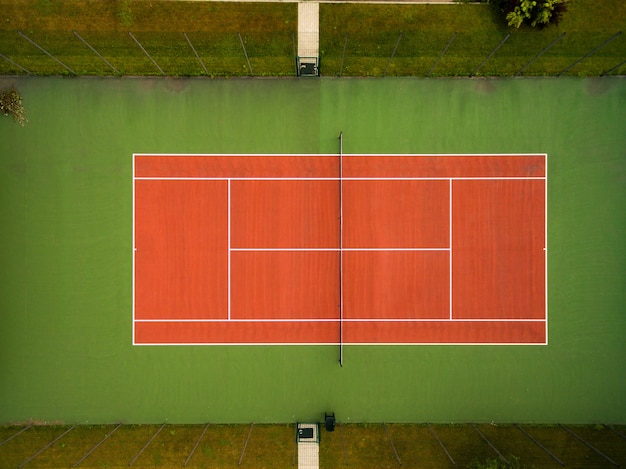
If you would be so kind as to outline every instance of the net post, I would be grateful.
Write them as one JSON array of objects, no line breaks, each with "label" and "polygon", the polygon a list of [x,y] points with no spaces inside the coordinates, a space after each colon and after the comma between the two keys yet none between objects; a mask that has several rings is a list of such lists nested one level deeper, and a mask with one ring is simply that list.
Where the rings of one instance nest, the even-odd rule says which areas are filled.
[{"label": "net post", "polygon": [[343,365],[343,134],[340,130],[339,137],[339,363],[342,368]]}]

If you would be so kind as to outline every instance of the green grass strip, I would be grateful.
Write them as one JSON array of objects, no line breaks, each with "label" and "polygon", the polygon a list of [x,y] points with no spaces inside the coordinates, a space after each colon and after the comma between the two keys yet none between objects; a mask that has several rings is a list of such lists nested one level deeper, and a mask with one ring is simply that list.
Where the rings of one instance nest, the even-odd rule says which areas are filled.
[{"label": "green grass strip", "polygon": [[[45,75],[150,75],[227,77],[250,75],[250,68],[256,76],[293,76],[295,39],[297,32],[297,3],[178,2],[108,1],[73,2],[68,0],[0,0],[0,9],[4,14],[0,21],[0,75],[28,74]],[[530,62],[523,75],[554,76],[562,73],[578,76],[625,73],[626,41],[623,35],[617,36],[626,26],[626,3],[619,0],[570,2],[561,24],[540,30],[527,27],[516,29],[508,28],[502,14],[494,5],[470,3],[440,5],[424,4],[363,4],[345,3],[320,5],[320,50],[322,75],[329,76],[469,76],[480,67],[480,76],[512,76]],[[541,52],[565,31],[566,37],[539,57]],[[499,50],[493,52],[507,34],[512,34]],[[596,51],[599,44],[614,36],[614,40]],[[133,40],[133,36],[145,49],[145,54]]]}]

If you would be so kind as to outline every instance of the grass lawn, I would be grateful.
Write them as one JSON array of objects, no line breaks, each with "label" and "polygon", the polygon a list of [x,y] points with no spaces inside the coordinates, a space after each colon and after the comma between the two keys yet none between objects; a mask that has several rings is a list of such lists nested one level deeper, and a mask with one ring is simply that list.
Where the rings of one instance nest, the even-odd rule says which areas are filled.
[{"label": "grass lawn", "polygon": [[[371,76],[398,75],[468,76],[474,72],[478,75],[497,76],[512,76],[564,32],[565,36],[524,71],[524,75],[556,75],[623,29],[626,24],[626,3],[614,0],[603,2],[579,0],[572,3],[561,24],[540,30],[529,28],[512,29],[507,27],[503,18],[496,8],[488,4],[437,5],[390,5],[322,4],[320,16],[320,45],[323,69],[326,75],[348,75]],[[614,67],[626,58],[626,39],[622,33],[595,54],[567,72],[568,75],[598,75]],[[481,67],[482,63],[506,37],[508,33],[512,33],[497,52]],[[626,69],[624,65],[611,73],[623,73]],[[439,59],[446,46],[447,52]],[[390,59],[397,44],[395,55]]]},{"label": "grass lawn", "polygon": [[[334,433],[322,429],[319,455],[320,467],[324,469],[350,467],[368,468],[429,467],[445,468],[464,467],[506,467],[499,455],[518,468],[560,468],[562,461],[568,467],[600,468],[613,466],[609,459],[620,465],[626,464],[626,451],[623,444],[625,427],[587,426],[522,426],[486,424],[472,425],[343,424],[335,427]],[[167,425],[119,426],[113,425],[77,426],[57,440],[53,441],[72,427],[61,426],[33,426],[8,441],[21,427],[0,427],[0,466],[15,467],[29,460],[26,466],[32,468],[71,467],[80,461],[79,467],[127,467],[131,462],[134,467],[183,467],[205,467],[228,468],[246,467],[255,468],[289,468],[297,465],[297,450],[295,440],[295,425]],[[600,454],[577,438],[583,439],[605,455]],[[541,448],[532,438],[538,441],[545,449]],[[40,451],[52,441],[52,445]]]},{"label": "grass lawn", "polygon": [[[297,38],[297,3],[246,3],[145,1],[133,0],[102,1],[0,0],[0,55],[0,74],[23,74],[29,72],[39,75],[94,75],[247,76],[292,76],[294,72],[294,54]],[[626,2],[619,0],[572,0],[561,24],[540,30],[508,28],[502,16],[492,5],[463,3],[454,5],[322,4],[320,8],[320,52],[323,75],[330,76],[469,76],[510,76],[517,73],[562,34],[567,33],[538,59],[524,69],[523,75],[581,75],[620,74],[626,71],[626,35],[615,36],[626,27]],[[67,66],[62,66],[26,39],[37,43]],[[612,39],[591,56],[576,64],[582,57]],[[151,56],[155,64],[145,55],[129,31]],[[502,47],[485,62],[487,58],[504,39]],[[89,46],[99,52],[109,64],[96,55]]]},{"label": "grass lawn", "polygon": [[[206,73],[182,32],[184,32],[200,56],[210,76],[250,75],[249,69],[241,42],[243,41],[254,75],[268,75],[277,76],[293,74],[293,41],[297,26],[297,4],[261,3],[248,4],[208,2],[130,1],[93,1],[77,2],[64,0],[52,2],[43,0],[9,1],[1,0],[0,8],[3,13],[0,32],[0,52],[36,75],[72,74],[16,32],[20,31],[56,57],[79,75],[159,75],[160,71],[143,52],[128,32],[132,33],[167,76],[198,76]],[[0,74],[26,73],[6,60],[1,59]],[[75,35],[74,31],[111,63],[115,70],[95,54]]]}]

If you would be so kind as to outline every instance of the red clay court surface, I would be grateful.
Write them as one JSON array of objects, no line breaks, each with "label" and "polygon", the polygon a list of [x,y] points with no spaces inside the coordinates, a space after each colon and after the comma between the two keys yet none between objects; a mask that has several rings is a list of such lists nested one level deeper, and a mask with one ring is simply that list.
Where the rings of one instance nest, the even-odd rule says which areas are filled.
[{"label": "red clay court surface", "polygon": [[139,345],[212,344],[340,344],[414,344],[547,344],[547,255],[546,250],[547,156],[543,154],[524,155],[345,155],[341,158],[337,155],[142,155],[133,155],[133,343]]}]

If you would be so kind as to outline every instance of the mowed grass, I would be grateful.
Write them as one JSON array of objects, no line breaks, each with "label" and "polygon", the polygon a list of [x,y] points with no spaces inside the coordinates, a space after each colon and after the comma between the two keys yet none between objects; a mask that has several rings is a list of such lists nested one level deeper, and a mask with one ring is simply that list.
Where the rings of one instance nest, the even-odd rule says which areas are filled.
[{"label": "mowed grass", "polygon": [[[297,5],[293,3],[255,3],[251,4],[208,2],[130,1],[93,1],[1,0],[0,7],[2,13],[0,35],[0,52],[23,69],[1,58],[0,74],[26,73],[23,68],[37,75],[72,75],[72,71],[79,75],[142,75],[199,76],[264,75],[279,76],[293,73],[294,36],[297,26]],[[20,32],[38,44],[67,66],[71,71],[61,65],[31,43]],[[152,58],[156,64],[144,53],[132,36],[136,39]],[[108,64],[89,48],[89,45],[105,58]]]},{"label": "mowed grass", "polygon": [[[390,5],[322,4],[320,10],[320,47],[324,74],[331,75],[380,76],[385,75],[446,76],[512,76],[532,61],[531,65],[523,71],[523,75],[557,75],[614,36],[606,46],[568,71],[563,75],[599,75],[613,68],[626,58],[626,38],[620,33],[626,24],[626,2],[615,0],[596,2],[592,0],[580,0],[569,3],[569,9],[560,24],[540,30],[528,27],[517,29],[507,27],[502,15],[492,4],[431,5]],[[562,34],[566,34],[537,60],[533,59]],[[626,65],[610,71],[615,74],[626,71]]]},{"label": "mowed grass", "polygon": [[[68,0],[0,0],[0,51],[6,58],[0,58],[0,74],[93,75],[248,76],[293,76],[297,38],[297,3],[184,2],[125,0],[110,1],[98,0],[79,2]],[[512,29],[507,27],[501,13],[491,4],[416,5],[370,4],[320,4],[320,50],[322,74],[328,76],[512,76],[522,71],[525,76],[618,74],[626,72],[626,35],[620,33],[626,27],[626,3],[621,0],[578,0],[571,2],[561,24],[540,30],[530,28]],[[34,41],[67,66],[61,65],[30,42],[24,36]],[[534,58],[557,40],[540,58]],[[581,61],[577,62],[598,47],[598,51]],[[135,39],[145,48],[152,60],[141,49]],[[105,61],[92,51],[90,46],[103,56]]]},{"label": "mowed grass", "polygon": [[[626,427],[609,427],[601,425],[573,426],[497,425],[492,423],[475,425],[349,424],[337,425],[332,433],[322,428],[319,453],[320,467],[324,469],[350,467],[368,468],[427,467],[447,468],[470,467],[505,460],[514,467],[542,468],[571,467],[600,468],[626,464]],[[18,434],[25,427],[13,426],[0,427],[0,467],[16,467],[26,462],[25,467],[37,468],[50,467],[150,467],[285,468],[297,466],[296,426],[292,424],[272,425],[159,425],[33,426]]]}]

